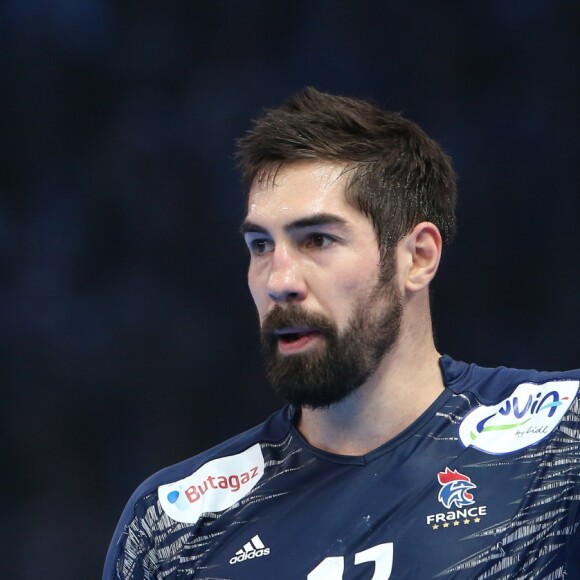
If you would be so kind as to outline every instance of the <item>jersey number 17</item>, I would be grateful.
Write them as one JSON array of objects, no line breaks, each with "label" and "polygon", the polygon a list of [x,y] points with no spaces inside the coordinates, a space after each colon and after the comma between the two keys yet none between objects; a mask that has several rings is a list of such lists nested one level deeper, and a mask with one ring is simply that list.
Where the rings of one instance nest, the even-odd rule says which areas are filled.
[{"label": "jersey number 17", "polygon": [[[387,580],[390,576],[392,571],[393,557],[393,543],[383,543],[375,546],[355,554],[354,563],[356,565],[369,562],[375,562],[375,570],[371,580]],[[327,557],[313,570],[307,575],[307,580],[343,580],[343,576],[345,560],[343,556],[337,556],[335,557]]]}]

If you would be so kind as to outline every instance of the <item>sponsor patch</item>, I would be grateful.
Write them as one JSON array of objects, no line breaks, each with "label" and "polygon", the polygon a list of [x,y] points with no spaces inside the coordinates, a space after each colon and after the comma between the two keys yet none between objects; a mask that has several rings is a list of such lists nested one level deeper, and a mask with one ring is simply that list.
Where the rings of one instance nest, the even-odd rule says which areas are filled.
[{"label": "sponsor patch", "polygon": [[176,482],[160,486],[158,490],[158,495],[161,506],[167,515],[178,522],[187,523],[195,523],[203,513],[223,511],[238,502],[250,492],[260,480],[264,473],[264,459],[259,442],[243,452],[236,455],[215,459],[205,464],[190,476]]},{"label": "sponsor patch", "polygon": [[543,384],[521,383],[510,396],[496,405],[488,406],[482,405],[475,408],[464,418],[459,427],[459,438],[466,447],[472,446],[485,453],[494,454],[506,454],[526,448],[539,442],[549,435],[557,426],[577,395],[579,385],[579,381],[553,381]]}]

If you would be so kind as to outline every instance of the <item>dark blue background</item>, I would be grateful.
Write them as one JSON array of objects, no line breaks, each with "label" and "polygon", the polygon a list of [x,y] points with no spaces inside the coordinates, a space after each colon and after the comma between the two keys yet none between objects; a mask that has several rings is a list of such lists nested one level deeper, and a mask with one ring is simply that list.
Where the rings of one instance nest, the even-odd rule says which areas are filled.
[{"label": "dark blue background", "polygon": [[246,253],[237,231],[245,208],[232,161],[233,142],[259,113],[306,85],[348,95],[368,97],[417,121],[451,153],[460,179],[459,232],[432,290],[438,348],[458,358],[485,364],[557,369],[579,366],[580,276],[579,248],[580,4],[566,1],[298,1],[4,0],[0,5],[0,275],[1,458],[0,576],[28,580],[93,579],[99,576],[106,547],[123,504],[139,482],[155,470],[193,454],[256,423],[278,405],[266,386],[256,343],[257,324],[245,281]]}]

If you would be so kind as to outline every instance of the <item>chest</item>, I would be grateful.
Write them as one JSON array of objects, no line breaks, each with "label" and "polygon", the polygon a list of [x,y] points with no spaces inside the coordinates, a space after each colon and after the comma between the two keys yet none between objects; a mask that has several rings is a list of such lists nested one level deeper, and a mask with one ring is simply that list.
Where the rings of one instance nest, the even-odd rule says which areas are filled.
[{"label": "chest", "polygon": [[315,457],[305,458],[298,453],[275,469],[267,470],[263,479],[243,501],[222,513],[210,515],[176,533],[173,544],[165,543],[160,570],[166,567],[166,578],[316,580],[376,580],[390,578],[472,578],[517,554],[518,567],[524,565],[527,559],[536,561],[538,552],[550,550],[549,538],[556,528],[570,530],[576,519],[577,505],[572,499],[578,485],[576,480],[559,476],[540,453],[527,453],[510,459],[489,457],[467,448],[454,455],[431,453],[406,453],[403,449],[363,465],[330,463]]}]

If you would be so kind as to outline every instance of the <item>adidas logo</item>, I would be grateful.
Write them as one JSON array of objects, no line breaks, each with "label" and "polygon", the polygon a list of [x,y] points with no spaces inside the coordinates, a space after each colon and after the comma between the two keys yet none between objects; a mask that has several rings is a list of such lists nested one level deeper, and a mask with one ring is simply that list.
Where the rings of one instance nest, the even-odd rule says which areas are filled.
[{"label": "adidas logo", "polygon": [[269,555],[270,549],[264,546],[258,535],[255,535],[251,540],[244,545],[242,549],[238,550],[235,555],[229,560],[230,564],[235,564],[251,559]]}]

